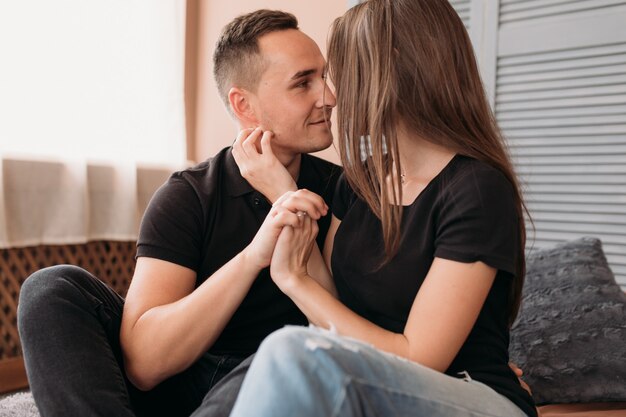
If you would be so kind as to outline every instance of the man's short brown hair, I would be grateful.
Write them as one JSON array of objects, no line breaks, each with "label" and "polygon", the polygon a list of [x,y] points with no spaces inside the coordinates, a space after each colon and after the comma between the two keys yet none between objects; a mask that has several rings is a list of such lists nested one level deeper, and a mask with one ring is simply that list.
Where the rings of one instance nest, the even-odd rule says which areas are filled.
[{"label": "man's short brown hair", "polygon": [[258,43],[258,38],[265,34],[277,31],[291,29],[298,29],[298,21],[294,15],[283,11],[261,9],[238,17],[225,26],[216,44],[213,60],[214,66],[214,75],[220,96],[230,112],[228,93],[231,85],[233,85],[255,91],[261,76],[265,69],[265,64],[260,58],[260,51]]}]

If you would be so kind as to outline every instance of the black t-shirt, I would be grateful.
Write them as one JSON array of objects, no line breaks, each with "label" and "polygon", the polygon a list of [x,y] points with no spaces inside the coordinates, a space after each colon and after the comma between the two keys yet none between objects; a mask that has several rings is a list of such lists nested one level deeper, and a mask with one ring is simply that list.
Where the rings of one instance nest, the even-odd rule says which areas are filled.
[{"label": "black t-shirt", "polygon": [[[196,287],[245,248],[256,234],[271,207],[267,200],[242,177],[231,153],[231,148],[225,148],[214,157],[191,168],[173,174],[169,179],[154,195],[143,217],[137,244],[137,257],[151,257],[171,262],[194,270],[197,274]],[[244,300],[209,351],[213,353],[246,356],[255,352],[263,339],[269,334],[287,324],[307,325],[306,318],[289,298],[283,294],[273,282],[266,267],[258,276]],[[306,188],[322,196],[328,205],[332,208],[332,198],[341,169],[336,165],[309,155],[302,155],[300,174],[297,182],[298,188]],[[330,215],[319,221],[318,243],[322,248],[330,221]],[[206,319],[211,320],[211,305],[206,305]]]},{"label": "black t-shirt", "polygon": [[481,261],[498,270],[495,280],[473,329],[446,373],[455,377],[464,370],[474,379],[484,383],[511,400],[530,416],[536,416],[533,400],[521,386],[508,364],[509,329],[507,323],[507,309],[509,289],[516,270],[518,247],[518,218],[516,213],[512,186],[502,173],[489,165],[458,154],[425,188],[413,203],[403,208],[399,252],[390,262],[378,270],[384,251],[381,223],[364,201],[353,192],[344,176],[339,179],[333,207],[333,214],[342,221],[335,237],[332,256],[332,270],[340,299],[353,311],[385,329],[399,333],[403,332],[415,297],[435,257],[467,263]]}]

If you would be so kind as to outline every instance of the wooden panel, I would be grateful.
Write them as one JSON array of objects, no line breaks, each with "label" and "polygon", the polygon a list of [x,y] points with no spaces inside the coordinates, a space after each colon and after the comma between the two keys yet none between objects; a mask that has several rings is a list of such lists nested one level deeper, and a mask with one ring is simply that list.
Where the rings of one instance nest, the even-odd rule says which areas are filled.
[{"label": "wooden panel", "polygon": [[14,391],[28,387],[28,382],[24,365],[24,362],[22,356],[0,360],[0,393],[4,393]]},{"label": "wooden panel", "polygon": [[124,297],[134,271],[135,242],[117,242],[97,241],[79,245],[52,245],[5,249],[0,249],[0,307],[3,311],[0,315],[0,360],[15,357],[21,355],[21,349],[16,320],[17,316],[17,306],[21,285],[30,274],[42,268],[58,264],[72,264],[82,267],[101,279]]}]

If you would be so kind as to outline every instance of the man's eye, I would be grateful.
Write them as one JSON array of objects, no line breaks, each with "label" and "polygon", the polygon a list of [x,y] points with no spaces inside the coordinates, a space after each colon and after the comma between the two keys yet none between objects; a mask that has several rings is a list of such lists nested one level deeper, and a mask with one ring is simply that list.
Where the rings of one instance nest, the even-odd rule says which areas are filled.
[{"label": "man's eye", "polygon": [[310,84],[308,80],[306,80],[297,84],[296,87],[301,88],[307,88],[309,85]]}]

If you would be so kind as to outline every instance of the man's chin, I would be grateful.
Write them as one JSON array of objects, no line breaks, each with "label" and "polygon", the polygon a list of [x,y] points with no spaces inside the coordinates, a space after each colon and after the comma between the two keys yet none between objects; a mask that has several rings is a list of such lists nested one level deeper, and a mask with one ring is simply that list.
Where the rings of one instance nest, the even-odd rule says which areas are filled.
[{"label": "man's chin", "polygon": [[279,144],[275,142],[272,144],[276,151],[281,150],[285,152],[296,154],[309,153],[313,153],[325,150],[331,146],[333,142],[333,136],[330,134],[319,134],[299,139],[294,139],[286,144]]},{"label": "man's chin", "polygon": [[315,152],[322,151],[329,148],[332,144],[333,142],[333,138],[331,134],[330,134],[326,137],[321,138],[323,137],[316,138],[310,142],[312,146],[310,147],[312,148],[305,153],[311,153]]}]

